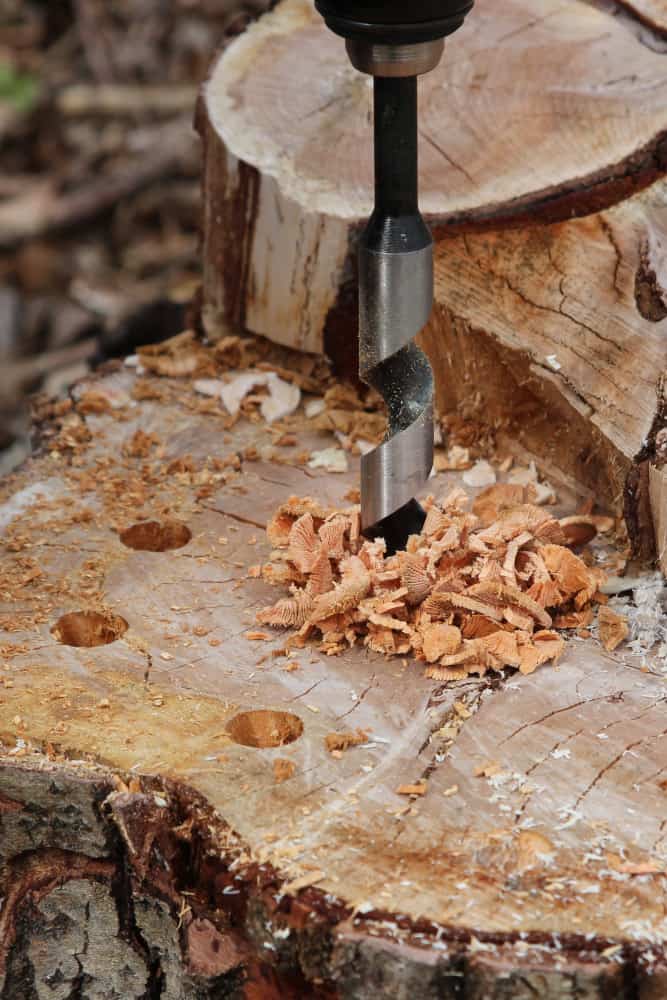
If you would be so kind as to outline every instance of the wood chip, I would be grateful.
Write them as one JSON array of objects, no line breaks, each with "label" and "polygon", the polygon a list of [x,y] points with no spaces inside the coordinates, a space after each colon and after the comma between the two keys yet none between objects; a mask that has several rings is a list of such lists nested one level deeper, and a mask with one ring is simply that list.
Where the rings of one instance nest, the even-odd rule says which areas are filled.
[{"label": "wood chip", "polygon": [[630,630],[627,618],[623,615],[615,612],[607,606],[600,606],[598,613],[598,622],[600,639],[605,649],[610,652],[616,649],[629,635]]},{"label": "wood chip", "polygon": [[324,740],[326,748],[330,753],[338,752],[342,752],[353,746],[361,745],[368,742],[369,738],[369,733],[358,728],[355,732],[335,733],[331,733],[326,735]]},{"label": "wood chip", "polygon": [[424,796],[428,787],[426,781],[420,781],[419,783],[411,784],[401,784],[396,790],[396,794],[410,796]]},{"label": "wood chip", "polygon": [[491,777],[501,771],[501,764],[496,761],[490,761],[475,767],[473,773],[474,777]]}]

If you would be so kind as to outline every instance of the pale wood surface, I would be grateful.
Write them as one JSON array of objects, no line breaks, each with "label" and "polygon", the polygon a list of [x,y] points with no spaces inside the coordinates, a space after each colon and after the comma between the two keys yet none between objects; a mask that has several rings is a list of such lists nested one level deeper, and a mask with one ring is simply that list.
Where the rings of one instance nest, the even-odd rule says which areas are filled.
[{"label": "pale wood surface", "polygon": [[[286,880],[319,871],[318,889],[354,905],[503,936],[517,931],[594,934],[601,939],[663,945],[665,934],[665,876],[619,874],[609,869],[608,853],[667,864],[665,813],[665,679],[659,662],[641,663],[626,651],[606,655],[594,640],[573,640],[557,669],[543,668],[534,675],[439,686],[423,679],[419,667],[358,651],[329,659],[310,648],[296,654],[300,670],[284,671],[285,659],[270,656],[285,640],[249,641],[256,610],[275,597],[275,590],[246,574],[269,554],[262,526],[276,506],[294,491],[339,504],[357,473],[333,476],[274,461],[244,462],[242,472],[198,501],[198,485],[166,469],[178,457],[221,457],[267,441],[265,426],[242,422],[226,433],[222,414],[196,412],[196,398],[187,383],[157,378],[163,398],[129,405],[133,376],[125,370],[103,383],[129,404],[120,415],[86,416],[92,439],[69,454],[65,445],[32,461],[4,487],[0,518],[10,543],[3,555],[3,575],[13,586],[2,593],[4,667],[0,727],[6,746],[18,737],[127,772],[172,777],[202,793],[248,845],[253,857],[273,862]],[[239,710],[287,710],[303,722],[303,736],[275,750],[237,745],[225,734]],[[61,645],[49,631],[63,613],[103,608],[125,618],[130,629],[117,641],[91,649]],[[167,552],[140,552],[122,546],[116,532],[136,520],[166,516],[184,521],[193,533],[188,546]],[[453,702],[464,700],[473,712],[443,760],[430,736],[452,717]],[[327,732],[368,728],[371,742],[334,759],[323,747]],[[429,788],[410,813],[396,815],[407,802],[394,789],[429,773]],[[137,428],[159,438],[145,457],[126,458],[127,445]],[[295,763],[294,777],[277,785],[272,770],[276,757]],[[530,837],[546,837],[552,858],[536,858]],[[501,776],[473,777],[474,768],[495,761]],[[296,449],[278,449],[288,461],[311,440],[302,433]],[[436,493],[457,479],[449,473],[432,483]],[[92,512],[92,521],[81,521],[82,508]]]}]

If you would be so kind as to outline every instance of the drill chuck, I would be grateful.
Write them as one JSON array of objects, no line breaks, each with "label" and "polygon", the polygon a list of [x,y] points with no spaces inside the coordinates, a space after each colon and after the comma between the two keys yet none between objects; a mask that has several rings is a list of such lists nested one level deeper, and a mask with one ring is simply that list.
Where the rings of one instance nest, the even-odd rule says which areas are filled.
[{"label": "drill chuck", "polygon": [[323,16],[331,30],[347,39],[365,40],[371,43],[408,45],[443,38],[459,28],[473,5],[473,0],[409,0],[366,0],[360,3],[355,0],[316,0],[316,7]]}]

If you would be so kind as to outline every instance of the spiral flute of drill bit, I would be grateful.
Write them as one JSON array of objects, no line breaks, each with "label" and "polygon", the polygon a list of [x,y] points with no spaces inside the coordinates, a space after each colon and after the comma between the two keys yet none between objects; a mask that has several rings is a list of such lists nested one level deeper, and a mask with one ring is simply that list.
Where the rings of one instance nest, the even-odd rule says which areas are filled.
[{"label": "spiral flute of drill bit", "polygon": [[428,360],[412,341],[429,319],[433,298],[433,264],[431,235],[418,210],[417,153],[417,77],[374,77],[375,184],[375,208],[360,242],[359,261],[360,310],[359,319],[359,376],[379,391],[387,404],[389,429],[383,444],[362,458],[362,528],[367,535],[383,535],[390,549],[403,547],[410,533],[421,530],[424,514],[414,497],[429,478],[433,460],[433,435],[432,412],[433,378]]}]

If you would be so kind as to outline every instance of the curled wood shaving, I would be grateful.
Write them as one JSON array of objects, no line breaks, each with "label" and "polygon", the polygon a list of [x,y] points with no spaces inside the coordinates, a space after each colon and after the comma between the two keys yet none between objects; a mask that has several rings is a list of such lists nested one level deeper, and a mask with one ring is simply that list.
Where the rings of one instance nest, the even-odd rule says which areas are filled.
[{"label": "curled wood shaving", "polygon": [[292,495],[287,501],[280,506],[267,525],[267,535],[272,545],[277,548],[286,547],[291,529],[295,522],[306,513],[310,513],[313,518],[314,524],[318,527],[326,518],[330,512],[310,497],[300,498]]},{"label": "curled wood shaving", "polygon": [[468,671],[464,669],[460,669],[436,666],[430,666],[425,671],[425,678],[441,681],[457,681],[465,679],[468,675]]},{"label": "curled wood shaving", "polygon": [[371,579],[369,574],[364,574],[352,578],[336,587],[333,592],[321,595],[315,600],[308,620],[313,624],[356,608],[360,602],[369,592],[371,585]]},{"label": "curled wood shaving", "polygon": [[258,614],[257,619],[260,623],[280,628],[299,628],[305,624],[313,610],[313,597],[307,591],[298,591],[293,597],[280,599],[273,607],[265,609]]},{"label": "curled wood shaving", "polygon": [[462,641],[461,630],[455,626],[440,624],[433,624],[426,627],[422,634],[423,640],[422,649],[425,659],[430,663],[440,659],[444,656],[456,653],[460,648]]},{"label": "curled wood shaving", "polygon": [[609,852],[606,855],[606,860],[610,869],[621,874],[636,876],[654,875],[658,874],[662,875],[666,873],[666,866],[662,863],[651,860],[632,862],[624,860],[620,855]]},{"label": "curled wood shaving", "polygon": [[[426,676],[442,682],[511,667],[528,675],[547,662],[557,662],[566,642],[554,628],[580,628],[592,622],[592,604],[604,601],[599,589],[605,576],[598,567],[590,567],[568,547],[574,536],[571,527],[587,522],[588,514],[560,521],[530,501],[531,485],[497,484],[479,496],[471,512],[467,494],[458,488],[437,502],[432,498],[426,501],[427,517],[421,533],[410,537],[406,551],[387,556],[384,540],[367,541],[359,532],[359,509],[328,510],[310,498],[291,497],[274,515],[267,529],[271,543],[279,550],[261,572],[265,579],[291,587],[292,593],[258,615],[260,623],[300,631],[288,641],[296,646],[319,637],[322,651],[332,656],[357,643],[388,655],[411,655],[424,663]],[[600,613],[601,637],[605,620],[621,635],[622,625],[605,608]]]},{"label": "curled wood shaving", "polygon": [[340,516],[335,516],[334,518],[325,522],[319,530],[318,535],[320,543],[327,553],[329,558],[339,560],[343,558],[346,553],[344,545],[344,537],[350,526],[348,518]]},{"label": "curled wood shaving", "polygon": [[473,513],[479,518],[482,525],[487,527],[494,523],[503,511],[527,502],[533,498],[533,493],[532,489],[521,484],[507,483],[498,483],[483,489],[475,498],[472,505]]},{"label": "curled wood shaving", "polygon": [[407,591],[406,598],[406,603],[412,606],[420,604],[427,596],[432,588],[432,581],[418,556],[406,552],[401,560],[401,579]]},{"label": "curled wood shaving", "polygon": [[485,600],[502,608],[514,607],[524,611],[544,627],[550,627],[552,623],[551,616],[543,609],[539,603],[515,586],[484,581],[470,587],[468,593]]},{"label": "curled wood shaving", "polygon": [[288,557],[302,573],[311,572],[320,554],[320,544],[314,526],[313,518],[311,512],[306,512],[294,522],[290,530],[288,538]]},{"label": "curled wood shaving", "polygon": [[308,580],[307,589],[309,594],[314,598],[330,591],[334,585],[334,579],[329,556],[326,550],[322,548],[314,563]]}]

